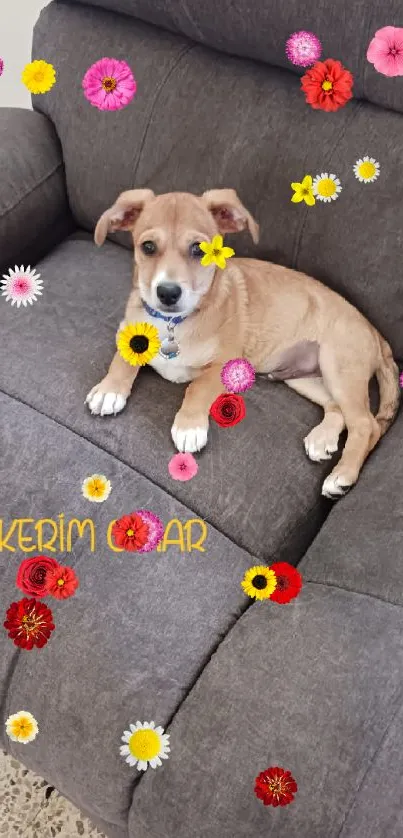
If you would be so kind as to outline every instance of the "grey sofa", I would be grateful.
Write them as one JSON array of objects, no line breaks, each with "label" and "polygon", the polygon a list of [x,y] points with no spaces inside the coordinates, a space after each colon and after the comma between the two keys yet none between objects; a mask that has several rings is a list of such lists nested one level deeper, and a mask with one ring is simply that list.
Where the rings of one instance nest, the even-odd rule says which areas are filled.
[{"label": "grey sofa", "polygon": [[[57,68],[58,82],[47,95],[33,96],[34,112],[0,110],[0,274],[17,264],[35,265],[44,282],[43,297],[31,307],[17,309],[0,297],[1,550],[0,587],[2,611],[22,596],[15,584],[17,568],[25,555],[44,552],[75,568],[81,584],[75,596],[51,606],[57,628],[43,650],[20,651],[0,629],[1,746],[44,777],[83,810],[111,838],[401,838],[403,832],[403,501],[403,432],[400,416],[367,463],[357,487],[335,506],[321,496],[319,487],[331,466],[308,461],[301,440],[320,418],[320,410],[281,385],[260,381],[246,394],[247,419],[229,431],[211,427],[209,444],[199,458],[199,475],[187,483],[173,482],[166,466],[173,452],[169,429],[184,390],[144,370],[123,413],[116,418],[92,417],[83,403],[88,390],[106,373],[130,286],[132,256],[129,235],[114,235],[99,251],[91,240],[95,222],[120,191],[137,185],[163,191],[235,187],[261,226],[261,243],[254,248],[245,235],[230,240],[237,252],[285,264],[318,277],[356,304],[388,338],[398,359],[403,357],[402,229],[403,225],[403,79],[383,77],[366,60],[366,46],[379,26],[402,24],[398,0],[308,3],[304,0],[222,0],[221,5],[195,0],[54,0],[41,14],[34,31],[33,58],[44,58]],[[283,54],[287,36],[299,28],[313,30],[322,41],[324,57],[338,58],[354,75],[354,100],[333,115],[311,109],[300,90],[299,72]],[[114,553],[105,538],[110,520],[140,507],[151,509],[165,521],[204,519],[208,529],[204,550],[184,551],[179,543],[149,554]],[[131,106],[115,113],[98,112],[83,96],[80,82],[88,66],[106,54],[129,62],[139,87]],[[251,602],[239,584],[249,566],[282,560],[298,565],[304,584],[300,595],[288,605]],[[135,720],[153,720],[170,733],[171,756],[161,768],[140,773],[119,756],[120,736]],[[290,182],[323,170],[336,173],[344,187],[339,200],[312,208],[291,204]],[[291,771],[299,787],[293,803],[284,808],[265,807],[254,795],[254,777],[274,764]],[[36,523],[45,518],[59,523],[93,518],[97,545],[74,528],[69,553],[58,537],[53,548],[38,548]],[[11,742],[3,730],[6,717],[22,708],[33,712],[41,731],[29,746]],[[105,504],[91,504],[81,496],[82,479],[95,472],[107,475],[114,488]],[[380,162],[382,174],[375,184],[360,184],[351,171],[355,161],[367,153]]]}]

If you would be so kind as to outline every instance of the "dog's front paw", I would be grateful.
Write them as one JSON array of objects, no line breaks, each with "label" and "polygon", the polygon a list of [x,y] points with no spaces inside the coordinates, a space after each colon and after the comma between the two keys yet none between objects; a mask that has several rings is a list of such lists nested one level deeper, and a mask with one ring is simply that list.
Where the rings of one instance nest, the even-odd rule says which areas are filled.
[{"label": "dog's front paw", "polygon": [[208,428],[208,417],[201,415],[191,415],[180,409],[175,418],[174,423],[171,429],[171,436],[176,447],[180,452],[193,453],[201,450],[207,444]]},{"label": "dog's front paw", "polygon": [[86,398],[86,402],[92,414],[104,416],[105,415],[115,415],[121,411],[122,411],[126,404],[127,396],[121,393],[110,390],[105,388],[103,382],[95,386],[88,394]]}]

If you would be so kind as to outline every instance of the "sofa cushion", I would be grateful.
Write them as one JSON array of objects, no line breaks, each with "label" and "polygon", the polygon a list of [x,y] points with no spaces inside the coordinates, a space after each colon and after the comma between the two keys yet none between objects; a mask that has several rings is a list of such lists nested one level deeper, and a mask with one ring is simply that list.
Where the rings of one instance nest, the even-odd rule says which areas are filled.
[{"label": "sofa cushion", "polygon": [[[324,838],[381,838],[399,838],[402,834],[401,780],[403,740],[403,720],[401,697],[403,670],[402,608],[368,596],[307,583],[297,599],[286,606],[263,602],[253,606],[241,617],[215,653],[171,723],[172,758],[163,772],[145,776],[135,790],[129,825],[132,838],[188,838],[190,822],[192,838],[258,838]],[[287,807],[267,807],[254,796],[254,779],[272,765],[289,770],[299,786],[293,801]]]},{"label": "sofa cushion", "polygon": [[[89,230],[121,191],[133,186],[151,187],[156,192],[183,190],[198,193],[213,187],[233,186],[261,225],[261,243],[255,248],[244,234],[228,238],[238,255],[251,255],[285,264],[314,275],[358,305],[391,342],[396,355],[403,358],[403,303],[400,284],[403,170],[400,116],[357,101],[331,115],[307,106],[295,75],[249,61],[227,57],[125,16],[75,4],[53,3],[42,14],[35,30],[34,55],[45,55],[58,68],[58,82],[47,96],[35,96],[35,106],[52,118],[62,143],[70,203],[78,224]],[[88,66],[106,54],[125,60],[132,66],[139,87],[133,102],[121,111],[101,112],[89,104],[82,93],[81,81]],[[339,176],[343,189],[338,200],[309,207],[291,202],[291,183],[325,171]],[[360,183],[353,174],[353,164],[367,153],[380,162],[381,174],[375,183]],[[75,44],[73,53],[62,48],[66,36]],[[130,234],[122,233],[118,241],[131,245]]]},{"label": "sofa cushion", "polygon": [[367,48],[376,31],[385,25],[402,27],[401,3],[397,0],[386,0],[379,5],[363,0],[356,0],[353,14],[349,0],[341,0],[337,3],[325,0],[313,4],[308,0],[284,3],[279,0],[267,0],[263,3],[246,0],[222,0],[219,7],[211,0],[201,3],[197,0],[188,0],[184,3],[165,0],[96,0],[70,0],[70,2],[83,2],[133,16],[184,35],[198,42],[225,52],[261,61],[302,74],[305,70],[292,65],[285,53],[285,42],[294,31],[305,30],[314,32],[322,43],[322,58],[332,57],[341,61],[354,75],[354,96],[403,112],[403,90],[400,84],[378,73],[366,58]]}]

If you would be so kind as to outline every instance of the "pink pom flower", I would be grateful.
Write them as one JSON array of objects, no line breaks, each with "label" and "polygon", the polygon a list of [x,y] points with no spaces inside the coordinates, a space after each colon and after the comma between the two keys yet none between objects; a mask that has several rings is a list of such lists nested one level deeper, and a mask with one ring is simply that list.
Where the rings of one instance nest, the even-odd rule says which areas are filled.
[{"label": "pink pom flower", "polygon": [[233,393],[243,392],[252,387],[255,381],[255,371],[252,365],[249,361],[243,358],[229,360],[222,368],[221,373],[221,380],[228,392]]},{"label": "pink pom flower", "polygon": [[4,68],[4,62],[2,58],[0,58],[0,76],[2,75]]},{"label": "pink pom flower", "polygon": [[139,553],[149,552],[155,549],[162,538],[164,534],[164,526],[162,521],[153,513],[147,510],[136,510],[136,513],[148,527],[148,537],[146,543],[138,549]]},{"label": "pink pom flower", "polygon": [[197,473],[198,469],[198,465],[192,454],[188,453],[178,453],[172,457],[168,465],[168,469],[171,476],[174,480],[185,481],[192,479]]},{"label": "pink pom flower", "polygon": [[403,387],[403,372],[401,373],[400,374],[399,380],[400,386],[402,389]]},{"label": "pink pom flower", "polygon": [[400,76],[403,75],[403,28],[387,26],[376,31],[375,35],[369,45],[367,52],[367,58],[369,62],[373,64],[376,70],[380,73],[390,77]]},{"label": "pink pom flower", "polygon": [[307,31],[302,30],[292,34],[288,39],[286,43],[286,54],[288,59],[294,64],[298,66],[307,67],[315,63],[319,58],[322,51],[322,47],[321,43],[315,34]]},{"label": "pink pom flower", "polygon": [[127,63],[113,58],[102,58],[91,66],[87,71],[82,81],[84,93],[89,102],[100,110],[118,110],[127,106],[136,94],[137,85],[131,70]]}]

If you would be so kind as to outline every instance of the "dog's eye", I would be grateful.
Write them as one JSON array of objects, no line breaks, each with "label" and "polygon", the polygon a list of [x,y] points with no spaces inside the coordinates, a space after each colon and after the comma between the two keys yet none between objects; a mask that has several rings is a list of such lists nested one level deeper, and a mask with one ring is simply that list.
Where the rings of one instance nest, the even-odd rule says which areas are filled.
[{"label": "dog's eye", "polygon": [[156,253],[157,248],[156,244],[152,241],[146,241],[141,244],[141,248],[144,254],[147,255],[152,255]]},{"label": "dog's eye", "polygon": [[195,242],[193,243],[192,243],[189,249],[191,257],[199,259],[203,257],[204,255],[203,251],[200,248],[200,244],[199,242]]}]

